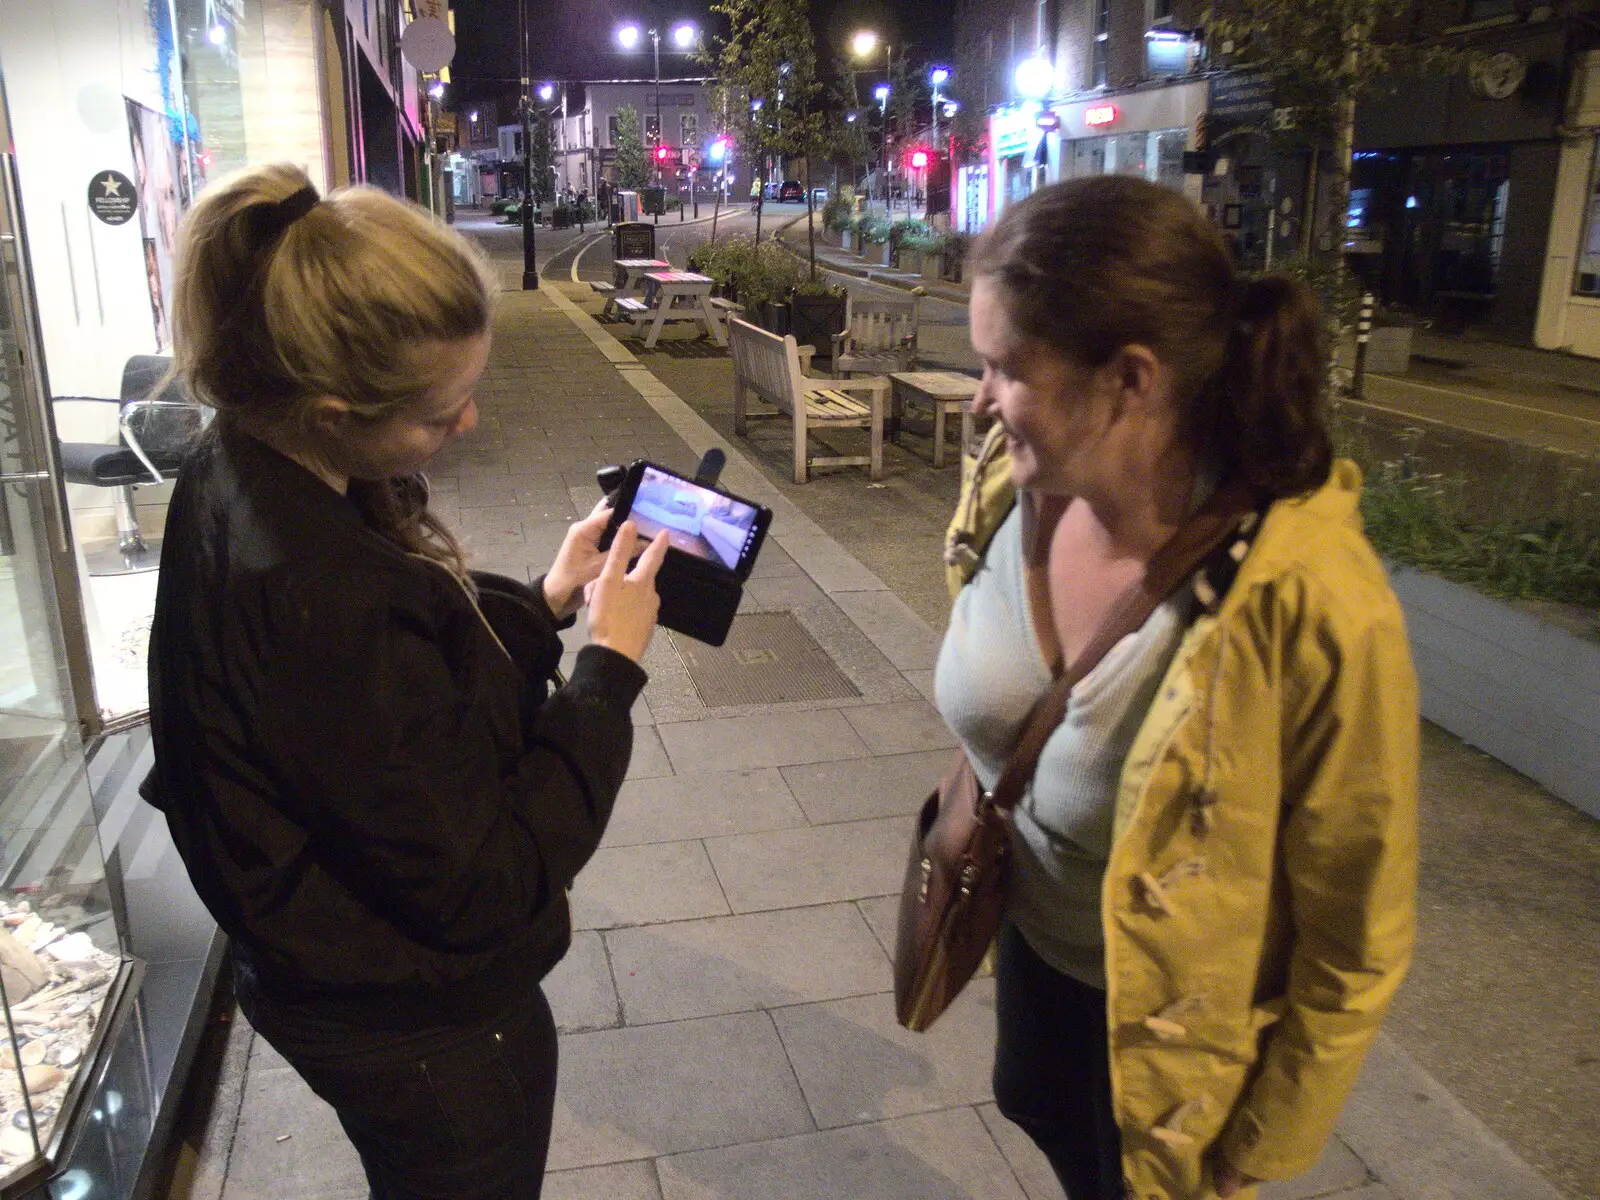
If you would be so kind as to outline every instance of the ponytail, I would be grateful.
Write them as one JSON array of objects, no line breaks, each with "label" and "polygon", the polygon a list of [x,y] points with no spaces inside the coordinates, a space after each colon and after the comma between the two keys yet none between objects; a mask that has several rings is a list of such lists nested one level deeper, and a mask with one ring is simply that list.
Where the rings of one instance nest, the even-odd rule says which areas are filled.
[{"label": "ponytail", "polygon": [[1300,494],[1314,489],[1326,481],[1332,464],[1332,443],[1326,421],[1324,398],[1326,363],[1318,302],[1308,286],[1287,276],[1275,275],[1240,280],[1236,286],[1242,302],[1220,377],[1213,435],[1226,472],[1276,496]]}]

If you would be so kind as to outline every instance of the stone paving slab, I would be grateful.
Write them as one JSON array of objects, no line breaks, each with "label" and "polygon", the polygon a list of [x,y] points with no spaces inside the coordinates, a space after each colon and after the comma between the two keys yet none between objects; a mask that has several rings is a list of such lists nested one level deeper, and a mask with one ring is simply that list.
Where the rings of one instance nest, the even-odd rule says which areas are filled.
[{"label": "stone paving slab", "polygon": [[818,1128],[833,1128],[992,1100],[991,1077],[994,1039],[994,981],[976,979],[926,1033],[910,1033],[896,1023],[892,993],[777,1009],[772,1015]]},{"label": "stone paving slab", "polygon": [[541,1200],[662,1200],[654,1161],[637,1161],[603,1166],[546,1173]]},{"label": "stone paving slab", "polygon": [[576,931],[567,954],[545,979],[542,986],[551,1007],[559,1033],[570,1033],[617,1027],[622,1023],[622,1014],[605,945],[599,933],[591,931]]},{"label": "stone paving slab", "polygon": [[854,905],[843,903],[612,931],[605,937],[628,1025],[640,1025],[869,994],[880,994],[893,985],[888,957]]},{"label": "stone paving slab", "polygon": [[935,749],[954,750],[960,743],[950,731],[937,711],[926,700],[918,699],[897,704],[857,708],[844,712],[846,719],[875,755],[896,755]]},{"label": "stone paving slab", "polygon": [[609,847],[733,835],[805,826],[807,818],[778,769],[697,773],[629,781],[623,786],[601,845]]},{"label": "stone paving slab", "polygon": [[868,756],[869,749],[838,710],[821,709],[760,716],[730,717],[661,725],[657,727],[674,769],[687,771],[719,771],[744,770]]},{"label": "stone paving slab", "polygon": [[710,839],[705,844],[730,905],[735,913],[794,907],[883,895],[899,888],[905,870],[910,831],[905,819],[896,818]]},{"label": "stone paving slab", "polygon": [[1025,1200],[1024,1195],[977,1115],[967,1107],[900,1120],[852,1127],[778,1141],[743,1145],[665,1158],[659,1163],[663,1200],[869,1200]]},{"label": "stone paving slab", "polygon": [[[358,1157],[329,1106],[313,1095],[288,1065],[268,1065],[276,1055],[258,1060],[253,1055],[228,1166],[222,1200],[280,1200],[291,1193],[297,1200],[366,1200],[368,1192]],[[292,1179],[292,1192],[284,1184]]]},{"label": "stone paving slab", "polygon": [[817,825],[846,821],[914,815],[949,767],[954,756],[947,748],[849,761],[784,767],[780,773],[807,820]]},{"label": "stone paving slab", "polygon": [[575,1035],[564,1039],[549,1169],[559,1170],[767,1140],[811,1131],[814,1127],[772,1022],[764,1012]]},{"label": "stone paving slab", "polygon": [[574,884],[570,896],[573,925],[577,930],[610,928],[728,914],[730,910],[702,841],[684,841],[599,849]]}]

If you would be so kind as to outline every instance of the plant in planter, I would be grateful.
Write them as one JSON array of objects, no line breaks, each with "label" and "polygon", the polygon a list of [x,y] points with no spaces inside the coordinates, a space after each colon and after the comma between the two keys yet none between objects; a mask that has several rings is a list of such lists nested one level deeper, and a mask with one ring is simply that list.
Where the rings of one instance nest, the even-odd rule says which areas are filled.
[{"label": "plant in planter", "polygon": [[942,277],[953,282],[961,282],[972,243],[972,237],[970,233],[952,231],[945,235],[946,243],[942,259]]},{"label": "plant in planter", "polygon": [[891,264],[910,273],[920,272],[922,257],[921,244],[932,235],[931,227],[924,221],[913,219],[903,219],[893,223],[891,227]]},{"label": "plant in planter", "polygon": [[870,214],[858,218],[857,229],[861,243],[863,257],[871,257],[885,265],[889,265],[891,229],[891,223],[887,217]]},{"label": "plant in planter", "polygon": [[843,244],[843,238],[853,228],[855,200],[853,190],[845,186],[837,195],[830,197],[823,207],[821,214],[821,223],[826,232]]},{"label": "plant in planter", "polygon": [[925,280],[937,280],[942,278],[946,250],[949,240],[949,234],[925,226],[920,230],[910,230],[903,236],[901,246],[902,268],[909,271],[914,269],[908,262],[908,255],[914,255],[918,258],[917,268]]}]

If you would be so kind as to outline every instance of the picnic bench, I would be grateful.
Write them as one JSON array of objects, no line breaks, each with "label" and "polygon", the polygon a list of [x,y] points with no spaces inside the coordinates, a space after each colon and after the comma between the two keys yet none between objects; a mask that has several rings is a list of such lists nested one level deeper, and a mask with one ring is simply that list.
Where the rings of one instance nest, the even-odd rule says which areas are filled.
[{"label": "picnic bench", "polygon": [[615,261],[615,281],[609,285],[592,283],[591,287],[595,292],[606,295],[606,303],[602,309],[602,315],[608,315],[616,308],[620,300],[642,298],[644,291],[644,277],[648,272],[670,270],[672,265],[667,260],[652,258],[620,259]]},{"label": "picnic bench", "polygon": [[[870,479],[880,479],[883,472],[883,437],[885,413],[891,384],[885,376],[845,381],[808,377],[801,368],[799,349],[792,334],[780,337],[735,317],[728,326],[734,369],[734,432],[744,437],[748,420],[788,418],[792,422],[794,482],[807,483],[812,466],[869,466]],[[811,429],[865,428],[869,431],[870,451],[869,456],[810,456],[808,443]],[[750,392],[779,412],[750,414],[747,410]]]},{"label": "picnic bench", "polygon": [[646,348],[655,347],[665,323],[688,321],[699,323],[719,346],[727,343],[719,310],[711,303],[712,278],[696,273],[666,270],[648,272],[643,275],[646,288],[645,299],[623,298],[613,302],[618,311],[633,322],[636,332],[650,326],[644,342]]}]

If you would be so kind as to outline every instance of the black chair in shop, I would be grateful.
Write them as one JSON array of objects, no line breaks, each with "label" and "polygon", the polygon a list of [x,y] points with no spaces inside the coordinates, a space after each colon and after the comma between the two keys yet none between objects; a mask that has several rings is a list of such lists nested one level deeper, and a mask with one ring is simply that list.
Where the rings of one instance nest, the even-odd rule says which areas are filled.
[{"label": "black chair in shop", "polygon": [[119,440],[118,444],[63,442],[59,444],[63,475],[68,482],[114,490],[117,545],[85,555],[90,575],[99,576],[154,570],[159,564],[160,538],[143,536],[138,523],[134,488],[158,484],[176,477],[187,449],[205,423],[206,412],[176,381],[160,388],[172,360],[166,356],[135,355],[125,363],[119,398],[67,396],[55,397],[56,401],[85,401],[119,406]]}]

